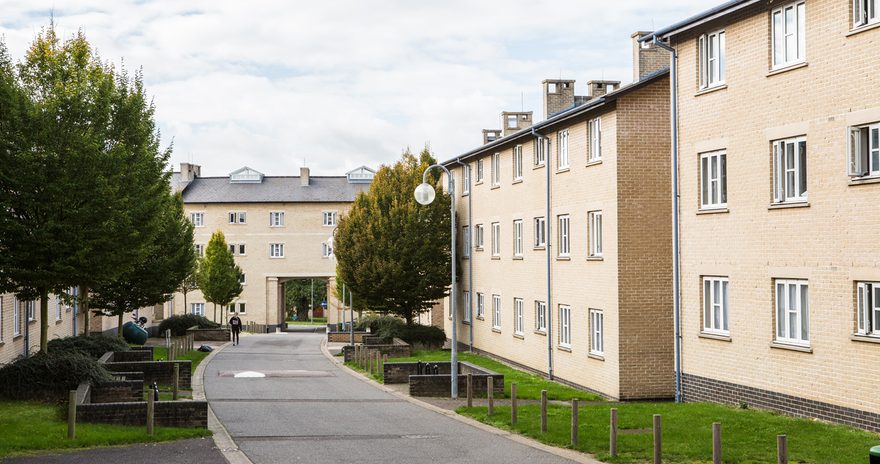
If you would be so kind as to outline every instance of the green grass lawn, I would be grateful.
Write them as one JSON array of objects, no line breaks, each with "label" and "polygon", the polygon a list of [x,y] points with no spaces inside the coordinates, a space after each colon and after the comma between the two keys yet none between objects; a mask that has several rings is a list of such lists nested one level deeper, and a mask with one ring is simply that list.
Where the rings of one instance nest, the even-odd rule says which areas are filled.
[{"label": "green grass lawn", "polygon": [[[880,435],[851,428],[802,419],[797,419],[759,410],[745,410],[713,404],[635,403],[624,403],[615,405],[579,405],[579,445],[575,449],[592,453],[600,460],[616,463],[645,463],[651,461],[653,443],[651,430],[653,414],[662,414],[662,429],[663,463],[710,463],[712,455],[712,422],[722,423],[722,440],[723,459],[725,463],[776,463],[776,436],[783,433],[788,436],[789,458],[791,463],[866,463],[870,447],[880,444]],[[526,405],[518,407],[518,422],[515,428],[510,427],[510,407],[496,407],[494,416],[486,417],[486,407],[460,408],[456,412],[502,429],[512,430],[551,445],[570,448],[570,407],[555,405],[548,406],[548,433],[540,434],[540,405]],[[617,407],[620,432],[618,436],[618,457],[613,458],[608,454],[609,431],[609,411],[611,407]]]},{"label": "green grass lawn", "polygon": [[192,429],[161,427],[156,427],[154,437],[147,436],[146,427],[77,423],[76,439],[67,441],[66,405],[62,411],[57,406],[40,403],[0,401],[0,458],[20,455],[35,454],[52,451],[67,450],[137,443],[168,441],[179,439],[209,436],[210,432],[204,429]]},{"label": "green grass lawn", "polygon": [[[504,375],[505,398],[510,396],[510,383],[517,383],[517,397],[521,399],[540,399],[541,390],[548,390],[548,400],[569,400],[575,398],[584,401],[595,401],[602,400],[599,396],[589,392],[572,388],[546,379],[540,376],[531,374],[518,370],[486,357],[466,352],[459,352],[459,360],[481,366]],[[435,350],[433,351],[414,351],[411,357],[389,359],[389,362],[441,361],[449,361],[451,356],[450,351]]]},{"label": "green grass lawn", "polygon": [[[183,354],[178,357],[178,360],[188,360],[192,361],[192,373],[196,373],[194,372],[203,359],[209,355],[210,353],[194,350]],[[155,346],[153,351],[154,355],[154,360],[168,360],[168,349],[165,347]]]}]

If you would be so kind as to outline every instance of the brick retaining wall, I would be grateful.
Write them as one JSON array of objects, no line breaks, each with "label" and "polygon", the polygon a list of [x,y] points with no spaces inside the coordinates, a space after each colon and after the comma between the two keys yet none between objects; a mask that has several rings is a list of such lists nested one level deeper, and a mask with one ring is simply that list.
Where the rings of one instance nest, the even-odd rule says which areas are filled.
[{"label": "brick retaining wall", "polygon": [[[399,363],[385,363],[383,372],[385,384],[402,383],[409,383],[409,392],[410,396],[435,397],[444,397],[450,394],[451,362],[431,362],[422,364],[436,365],[439,373],[428,375],[418,375],[418,362],[401,362]],[[467,374],[471,373],[475,397],[485,397],[489,375],[493,378],[493,391],[500,397],[504,392],[504,375],[500,374],[470,363],[459,361],[459,392],[465,394],[467,386]]]},{"label": "brick retaining wall", "polygon": [[[350,332],[329,332],[328,330],[327,334],[328,338],[327,341],[333,343],[350,343]],[[364,343],[364,336],[370,336],[369,332],[363,332],[355,331],[354,333],[355,343]]]},{"label": "brick retaining wall", "polygon": [[148,385],[154,382],[165,385],[171,385],[173,382],[173,366],[175,363],[180,365],[179,370],[179,381],[182,388],[191,388],[192,361],[187,360],[179,360],[175,361],[151,361],[129,362],[106,362],[105,367],[112,372],[143,372],[143,382]]},{"label": "brick retaining wall", "polygon": [[[121,425],[145,425],[147,405],[145,401],[132,402],[89,404],[81,404],[77,406],[77,422],[101,423]],[[157,426],[195,428],[207,428],[207,409],[208,403],[204,401],[160,401],[155,403],[155,422]]]},{"label": "brick retaining wall", "polygon": [[128,380],[124,381],[104,382],[90,387],[90,403],[113,403],[139,401],[143,399],[143,392],[144,384],[143,380]]},{"label": "brick retaining wall", "polygon": [[109,358],[109,362],[123,362],[146,361],[151,361],[153,358],[152,350],[133,350],[131,351],[127,351],[113,352],[113,356]]},{"label": "brick retaining wall", "polygon": [[205,329],[191,328],[187,330],[187,334],[193,334],[196,341],[214,341],[227,342],[231,340],[231,333],[230,329],[222,328]]},{"label": "brick retaining wall", "polygon": [[[365,343],[363,346],[370,350],[378,351],[380,353],[386,355],[390,358],[402,358],[411,356],[412,350],[411,346],[399,338],[394,338],[392,344],[373,344]],[[344,362],[352,362],[354,350],[350,344],[343,347],[343,358]],[[374,337],[366,336],[364,338],[367,342]]]}]

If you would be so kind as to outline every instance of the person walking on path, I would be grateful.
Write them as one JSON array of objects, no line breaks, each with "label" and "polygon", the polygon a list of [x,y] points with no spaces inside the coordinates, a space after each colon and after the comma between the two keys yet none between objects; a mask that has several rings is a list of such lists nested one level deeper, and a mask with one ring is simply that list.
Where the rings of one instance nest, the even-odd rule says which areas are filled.
[{"label": "person walking on path", "polygon": [[231,330],[233,345],[239,344],[239,336],[242,326],[242,322],[238,315],[234,314],[229,320],[229,325]]}]

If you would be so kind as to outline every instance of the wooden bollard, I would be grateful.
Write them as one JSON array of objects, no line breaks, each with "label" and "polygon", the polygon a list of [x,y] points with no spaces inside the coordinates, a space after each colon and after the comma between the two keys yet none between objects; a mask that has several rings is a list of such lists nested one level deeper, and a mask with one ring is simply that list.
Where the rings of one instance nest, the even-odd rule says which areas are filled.
[{"label": "wooden bollard", "polygon": [[788,455],[787,436],[783,434],[777,436],[777,464],[788,464]]},{"label": "wooden bollard", "polygon": [[180,368],[178,363],[173,364],[173,374],[172,395],[172,399],[176,401],[178,399],[179,389],[179,372]]},{"label": "wooden bollard", "polygon": [[147,433],[150,437],[154,435],[154,410],[155,406],[154,399],[154,394],[151,389],[148,394],[147,401],[147,415],[146,419]]},{"label": "wooden bollard", "polygon": [[367,364],[366,369],[368,373],[368,374],[372,375],[373,357],[373,353],[372,351],[368,351],[367,356]]},{"label": "wooden bollard", "polygon": [[517,422],[517,387],[516,383],[511,383],[511,425],[515,426]]},{"label": "wooden bollard", "polygon": [[376,353],[375,360],[375,365],[374,374],[378,376],[380,372],[380,368],[379,370],[381,359],[381,352],[377,351]]},{"label": "wooden bollard", "polygon": [[653,464],[661,464],[662,446],[661,416],[661,415],[655,414],[653,417]]},{"label": "wooden bollard", "polygon": [[487,396],[488,404],[487,415],[491,416],[494,412],[494,379],[490,374],[487,378]]},{"label": "wooden bollard", "polygon": [[547,429],[547,393],[546,389],[541,391],[540,414],[540,429],[541,433],[546,433]]},{"label": "wooden bollard", "polygon": [[571,446],[578,446],[578,435],[579,423],[578,425],[579,417],[579,408],[578,399],[571,399]]},{"label": "wooden bollard", "polygon": [[387,354],[383,354],[382,357],[382,361],[381,370],[380,370],[384,383],[384,367],[387,362],[388,358],[388,356]]},{"label": "wooden bollard", "polygon": [[77,407],[76,402],[77,402],[76,395],[76,390],[70,390],[69,393],[68,421],[68,431],[67,438],[73,440],[76,436],[76,411]]},{"label": "wooden bollard", "polygon": [[722,448],[721,429],[721,425],[718,421],[712,424],[713,448],[713,464],[722,464]]},{"label": "wooden bollard", "polygon": [[469,372],[466,376],[466,384],[467,408],[473,408],[473,374]]},{"label": "wooden bollard", "polygon": [[610,426],[609,449],[609,454],[614,457],[618,456],[617,455],[617,443],[618,421],[618,410],[615,408],[610,408]]}]

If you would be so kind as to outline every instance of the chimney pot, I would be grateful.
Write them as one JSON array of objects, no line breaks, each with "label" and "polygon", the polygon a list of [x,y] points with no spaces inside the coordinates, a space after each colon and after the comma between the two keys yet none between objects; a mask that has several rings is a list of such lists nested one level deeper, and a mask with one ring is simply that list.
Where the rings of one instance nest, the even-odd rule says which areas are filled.
[{"label": "chimney pot", "polygon": [[633,81],[637,82],[641,80],[646,76],[670,65],[670,59],[669,52],[649,42],[642,43],[637,40],[641,37],[651,33],[651,31],[637,31],[631,34],[633,50]]},{"label": "chimney pot", "polygon": [[308,167],[301,167],[300,170],[300,175],[301,187],[305,187],[310,185],[310,171]]},{"label": "chimney pot", "polygon": [[545,119],[555,114],[574,106],[575,102],[574,88],[575,80],[547,79],[542,82],[544,89],[544,115]]}]

